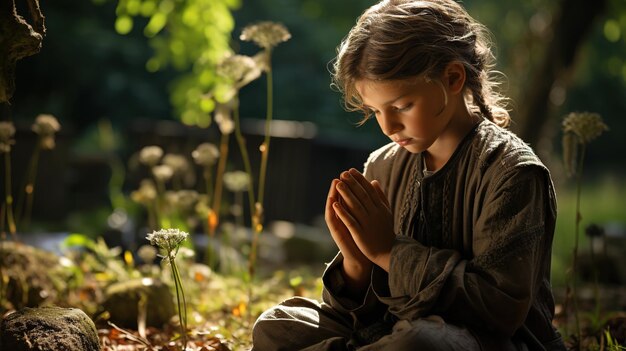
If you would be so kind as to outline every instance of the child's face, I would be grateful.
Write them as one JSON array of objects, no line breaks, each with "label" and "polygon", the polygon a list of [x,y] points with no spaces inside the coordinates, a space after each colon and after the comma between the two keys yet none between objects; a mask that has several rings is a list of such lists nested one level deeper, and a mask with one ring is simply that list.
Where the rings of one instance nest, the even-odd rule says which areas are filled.
[{"label": "child's face", "polygon": [[361,80],[356,82],[356,88],[360,95],[366,108],[371,109],[383,133],[396,143],[412,153],[424,152],[439,138],[445,133],[452,115],[450,104],[446,104],[446,98],[443,85],[436,81],[427,82],[424,78],[403,80],[383,81]]}]

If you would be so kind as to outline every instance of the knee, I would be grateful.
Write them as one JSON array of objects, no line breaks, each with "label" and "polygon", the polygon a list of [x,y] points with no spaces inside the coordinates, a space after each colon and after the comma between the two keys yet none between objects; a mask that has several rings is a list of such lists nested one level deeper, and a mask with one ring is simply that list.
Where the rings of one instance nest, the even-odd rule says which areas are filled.
[{"label": "knee", "polygon": [[419,349],[428,350],[480,350],[480,347],[476,339],[467,329],[436,320],[428,319],[422,319],[410,322],[401,321],[396,324],[388,342],[392,345],[394,350],[399,350],[406,351]]},{"label": "knee", "polygon": [[273,322],[281,318],[281,314],[284,316],[285,312],[282,310],[280,304],[279,306],[275,306],[263,312],[258,318],[255,322],[252,331],[253,339],[261,339],[271,337],[272,330],[277,330]]}]

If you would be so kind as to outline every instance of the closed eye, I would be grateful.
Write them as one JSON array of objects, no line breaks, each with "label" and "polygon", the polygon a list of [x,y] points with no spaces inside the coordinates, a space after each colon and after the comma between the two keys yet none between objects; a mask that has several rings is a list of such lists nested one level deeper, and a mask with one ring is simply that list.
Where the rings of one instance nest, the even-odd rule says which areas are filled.
[{"label": "closed eye", "polygon": [[413,103],[410,103],[406,105],[401,107],[394,107],[394,109],[398,112],[406,112],[410,110],[413,106]]}]

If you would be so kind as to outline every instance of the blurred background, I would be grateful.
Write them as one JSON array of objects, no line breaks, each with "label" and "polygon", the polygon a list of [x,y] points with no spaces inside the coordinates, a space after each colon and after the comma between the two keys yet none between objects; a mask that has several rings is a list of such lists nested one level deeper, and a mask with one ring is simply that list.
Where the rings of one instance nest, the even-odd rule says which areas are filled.
[{"label": "blurred background", "polygon": [[[16,89],[10,105],[3,108],[2,120],[13,120],[17,127],[12,170],[14,193],[24,178],[36,136],[29,129],[35,117],[43,113],[55,115],[62,125],[55,150],[41,154],[30,232],[79,232],[96,236],[110,230],[113,207],[111,197],[112,159],[121,164],[122,180],[116,179],[125,197],[136,188],[146,172],[137,165],[136,154],[145,145],[159,145],[169,152],[188,154],[201,142],[218,143],[219,133],[210,112],[193,110],[180,92],[185,91],[181,76],[199,74],[186,56],[193,47],[176,47],[160,38],[152,20],[133,8],[152,1],[85,1],[57,0],[41,2],[47,30],[40,53],[17,61]],[[555,242],[555,270],[564,271],[573,242],[575,186],[562,170],[561,123],[563,117],[574,110],[599,113],[611,130],[590,144],[586,158],[581,210],[584,225],[595,223],[603,226],[608,234],[623,238],[626,224],[626,143],[623,138],[626,132],[626,5],[623,0],[600,0],[592,3],[580,0],[467,0],[462,3],[475,18],[492,30],[499,70],[506,76],[505,93],[512,98],[513,130],[531,144],[552,171],[559,202],[559,221]],[[274,120],[272,146],[269,161],[265,207],[266,223],[280,221],[319,228],[329,181],[349,166],[361,169],[370,151],[387,142],[373,122],[356,128],[360,115],[343,111],[339,94],[330,88],[329,62],[334,58],[336,47],[362,11],[376,1],[296,0],[216,1],[225,5],[210,21],[224,23],[232,51],[253,56],[259,49],[238,39],[243,26],[265,19],[285,24],[293,38],[275,48],[272,59],[274,83]],[[265,82],[263,77],[240,90],[242,128],[248,140],[254,170],[259,159],[257,149],[262,140],[266,100]],[[139,207],[127,210],[136,228],[145,226],[145,216]],[[230,170],[242,170],[236,144],[232,140]],[[170,45],[169,57],[163,53],[163,46]]]}]

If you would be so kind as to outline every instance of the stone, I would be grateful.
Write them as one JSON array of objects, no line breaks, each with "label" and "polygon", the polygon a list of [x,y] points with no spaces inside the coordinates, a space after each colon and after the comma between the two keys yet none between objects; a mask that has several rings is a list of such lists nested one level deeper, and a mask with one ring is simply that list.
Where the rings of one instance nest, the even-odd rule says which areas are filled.
[{"label": "stone", "polygon": [[0,241],[0,267],[2,275],[9,282],[5,287],[5,297],[14,309],[19,309],[23,307],[36,307],[46,304],[57,304],[62,294],[67,288],[67,281],[72,274],[62,268],[59,257],[52,253],[27,245],[18,242]]},{"label": "stone", "polygon": [[105,299],[103,303],[104,309],[110,313],[109,321],[119,326],[130,328],[137,328],[138,324],[137,321],[139,313],[139,303],[142,296],[146,297],[146,326],[160,327],[164,324],[167,323],[176,312],[172,295],[168,286],[159,280],[150,278],[141,278],[112,284],[105,289]]},{"label": "stone", "polygon": [[52,351],[97,351],[101,350],[96,328],[93,322],[82,310],[73,308],[48,307],[30,308],[26,307],[8,315],[0,323],[0,350],[23,351],[41,350]]}]

